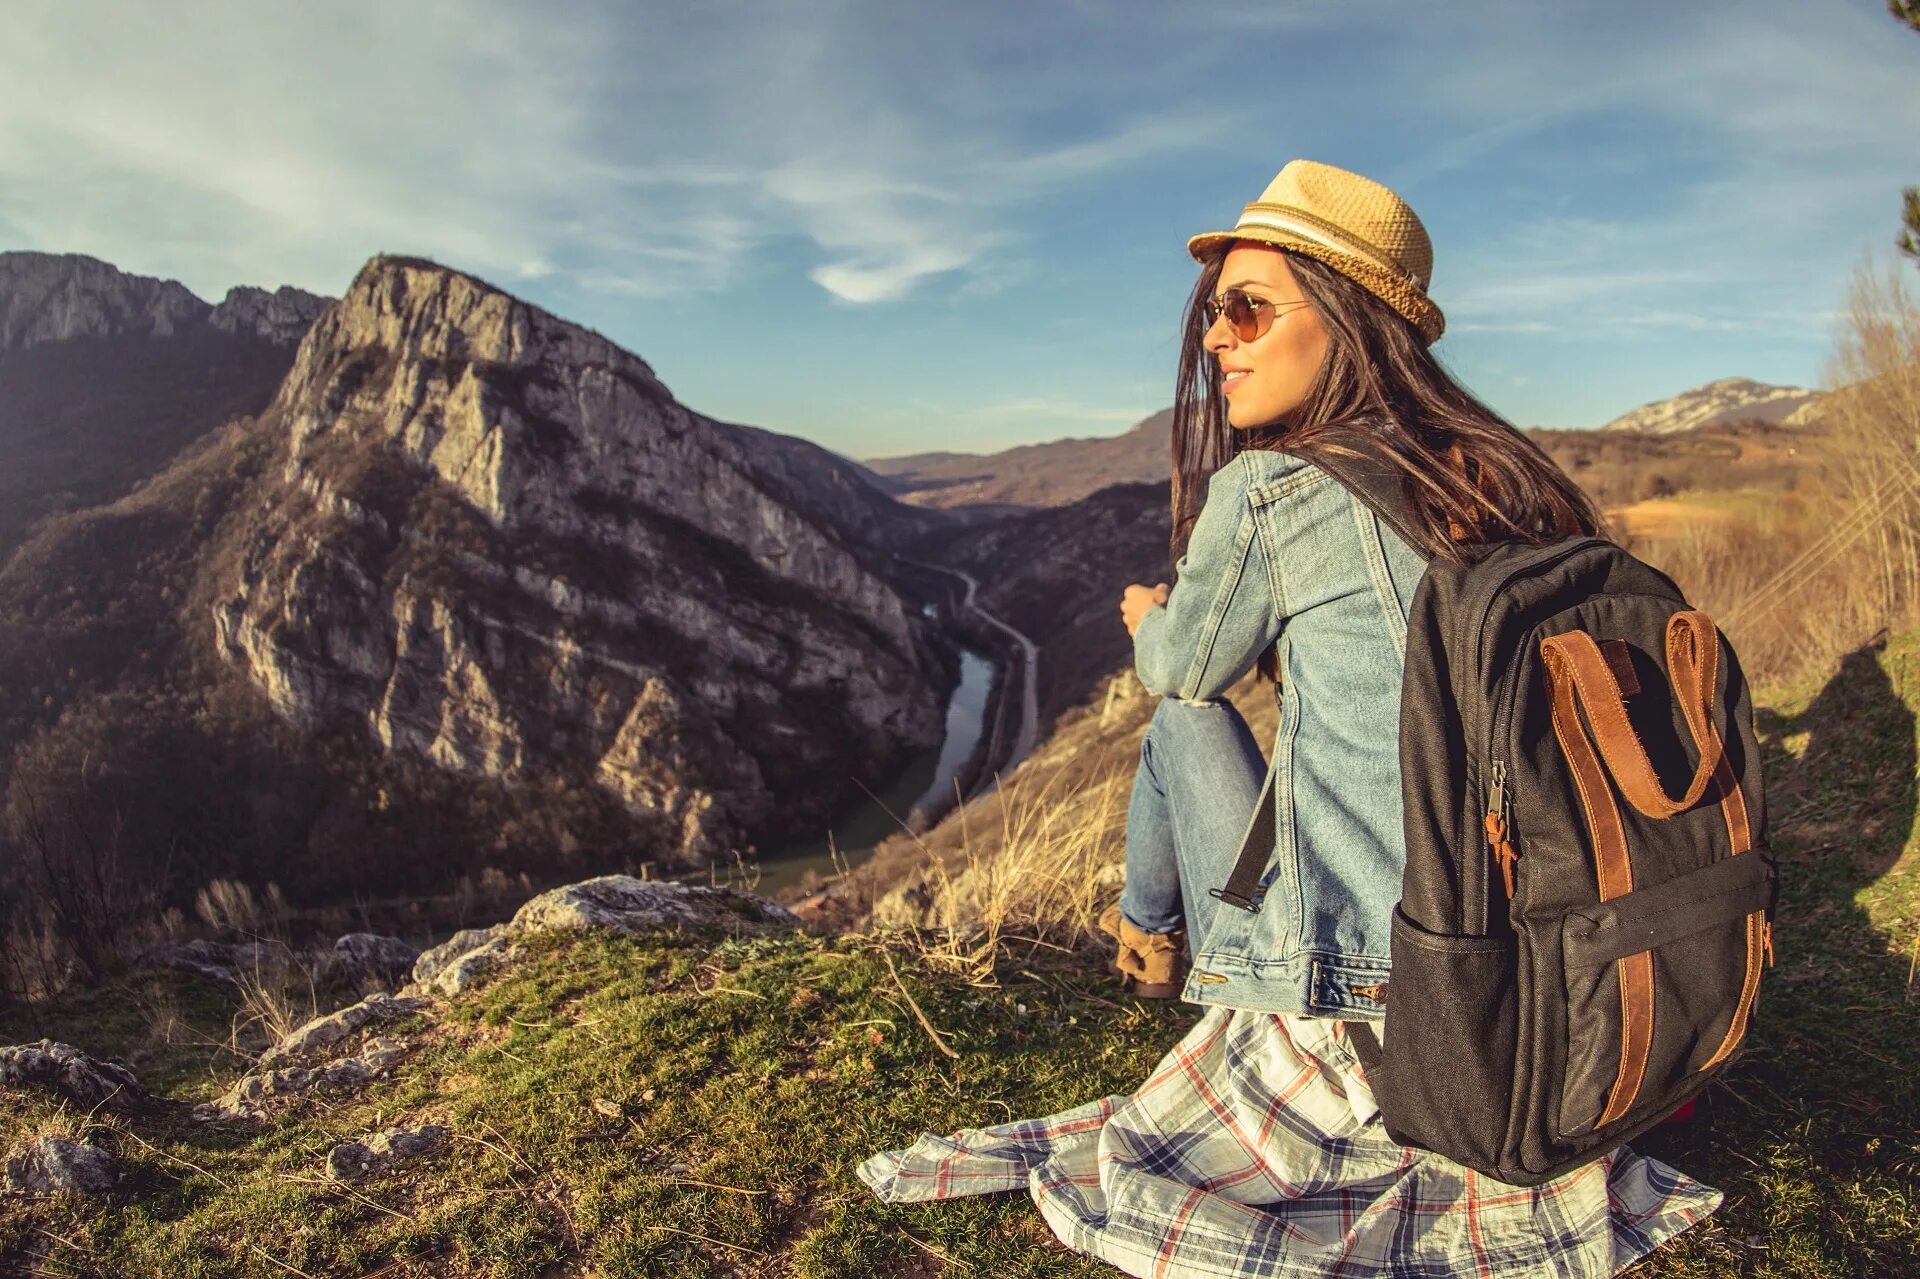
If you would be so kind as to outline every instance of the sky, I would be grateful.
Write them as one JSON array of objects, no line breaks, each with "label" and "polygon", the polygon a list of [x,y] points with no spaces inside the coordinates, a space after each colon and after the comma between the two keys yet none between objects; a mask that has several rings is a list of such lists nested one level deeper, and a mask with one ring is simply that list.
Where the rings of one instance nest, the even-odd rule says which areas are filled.
[{"label": "sky", "polygon": [[1902,186],[1920,184],[1920,37],[1888,16],[1884,0],[1700,0],[1696,3],[1276,0],[1178,5],[1059,0],[931,6],[851,0],[547,5],[336,0],[325,5],[0,3],[0,248],[92,254],[134,273],[176,279],[211,301],[239,283],[340,294],[374,253],[416,254],[467,271],[641,355],[682,402],[703,414],[801,436],[855,459],[1117,434],[1171,402],[1179,318],[1196,271],[1183,246],[1192,233],[1228,228],[1290,158],[1315,159],[1382,181],[1415,208],[1436,247],[1430,294],[1448,318],[1434,354],[1456,379],[1517,425],[1587,427],[1723,376],[1822,387],[1855,268],[1894,261]]}]

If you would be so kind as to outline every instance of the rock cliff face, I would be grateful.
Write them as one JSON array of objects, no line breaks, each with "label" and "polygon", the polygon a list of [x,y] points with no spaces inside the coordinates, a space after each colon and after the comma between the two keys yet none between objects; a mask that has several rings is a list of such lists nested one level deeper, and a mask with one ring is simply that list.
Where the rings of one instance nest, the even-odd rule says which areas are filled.
[{"label": "rock cliff face", "polygon": [[900,507],[862,481],[857,468],[805,442],[706,420],[677,403],[644,362],[603,339],[464,274],[416,259],[374,258],[309,331],[263,424],[285,433],[285,464],[251,503],[257,514],[224,552],[211,618],[218,652],[296,726],[351,721],[382,750],[412,752],[450,770],[511,781],[546,773],[605,791],[652,829],[664,858],[691,864],[723,857],[741,841],[818,820],[852,777],[875,779],[906,752],[936,744],[942,728],[941,672],[922,620],[885,578],[886,547],[938,518]]},{"label": "rock cliff face", "polygon": [[1606,423],[1602,430],[1631,430],[1657,434],[1681,432],[1721,421],[1754,419],[1797,426],[1806,420],[1807,412],[1823,393],[1799,387],[1770,385],[1743,378],[1723,378],[1666,400],[1650,403]]},{"label": "rock cliff face", "polygon": [[250,286],[237,286],[229,290],[225,299],[207,314],[208,324],[225,332],[258,336],[283,345],[297,344],[332,299],[284,285],[272,293]]},{"label": "rock cliff face", "polygon": [[296,343],[330,300],[285,285],[271,295],[255,287],[236,287],[219,306],[211,306],[176,281],[133,275],[88,255],[19,251],[0,253],[0,353],[84,337],[106,338],[127,335],[172,337],[209,324],[225,332],[259,336],[286,345]]}]

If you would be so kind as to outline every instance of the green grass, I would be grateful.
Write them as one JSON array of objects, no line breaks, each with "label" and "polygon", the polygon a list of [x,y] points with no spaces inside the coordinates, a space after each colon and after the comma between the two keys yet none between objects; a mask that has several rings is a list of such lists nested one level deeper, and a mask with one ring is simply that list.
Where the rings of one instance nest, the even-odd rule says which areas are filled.
[{"label": "green grass", "polygon": [[[1106,1275],[1114,1271],[1060,1248],[1023,1194],[887,1207],[852,1175],[861,1159],[919,1135],[1048,1113],[1137,1086],[1198,1010],[1114,1000],[1095,953],[1044,952],[1001,963],[999,988],[977,988],[930,964],[895,954],[900,979],[960,1057],[943,1056],[905,1001],[877,937],[740,942],[671,935],[640,939],[578,935],[545,937],[493,984],[399,1030],[420,1048],[396,1075],[343,1102],[305,1101],[261,1132],[192,1124],[187,1103],[219,1093],[243,1065],[224,1044],[228,1008],[216,986],[152,973],[0,1027],[3,1043],[45,1034],[128,1056],[161,1100],[136,1117],[76,1115],[43,1098],[0,1097],[0,1130],[87,1132],[131,1171],[128,1191],[103,1204],[0,1200],[0,1263],[57,1275],[762,1275]],[[1765,973],[1749,1052],[1715,1091],[1710,1129],[1653,1132],[1633,1145],[1726,1192],[1721,1210],[1635,1266],[1637,1277],[1920,1275],[1920,980],[1920,844],[1915,838],[1920,631],[1849,657],[1834,674],[1758,690],[1756,719],[1767,753],[1768,833],[1783,875],[1774,967]],[[347,1190],[323,1180],[330,1145],[383,1126],[431,1121],[459,1134],[445,1153]]]},{"label": "green grass", "polygon": [[1916,712],[1920,712],[1920,631],[1907,631],[1882,648],[1858,650],[1827,676],[1757,689],[1755,723],[1766,752],[1769,841],[1779,861],[1781,896],[1775,930],[1776,964],[1763,977],[1750,1050],[1713,1096],[1713,1131],[1683,1144],[1644,1139],[1634,1145],[1727,1192],[1721,1209],[1634,1269],[1636,1276],[1887,1276],[1920,1274],[1920,1005],[1912,961],[1920,944],[1920,839],[1916,839]]},{"label": "green grass", "polygon": [[[750,942],[573,935],[537,939],[531,959],[415,1035],[429,1046],[395,1075],[343,1104],[303,1103],[284,1121],[257,1134],[193,1124],[182,1106],[134,1118],[63,1116],[47,1101],[0,1101],[0,1126],[34,1131],[87,1129],[133,1173],[131,1192],[104,1206],[11,1203],[0,1206],[0,1258],[33,1259],[49,1273],[134,1275],[435,1274],[521,1276],[545,1273],[834,1275],[901,1272],[923,1264],[1035,1276],[1111,1273],[1058,1247],[1024,1195],[895,1208],[880,1204],[852,1172],[869,1155],[931,1132],[1050,1112],[1135,1086],[1191,1022],[1191,1009],[1116,1002],[1082,959],[1006,972],[1000,989],[978,989],[896,956],[901,981],[960,1057],[942,1056],[908,1007],[875,939],[790,938]],[[323,1183],[329,1147],[381,1126],[445,1123],[458,1135],[447,1153],[346,1191]]]}]

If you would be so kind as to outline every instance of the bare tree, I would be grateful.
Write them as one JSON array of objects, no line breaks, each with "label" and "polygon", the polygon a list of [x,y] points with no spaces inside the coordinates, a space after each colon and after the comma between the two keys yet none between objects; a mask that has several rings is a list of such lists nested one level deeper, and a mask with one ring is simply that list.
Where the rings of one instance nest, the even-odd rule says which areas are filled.
[{"label": "bare tree", "polygon": [[160,906],[159,888],[166,878],[164,864],[157,875],[141,874],[123,855],[125,821],[117,803],[94,792],[89,760],[83,758],[73,776],[54,778],[25,766],[16,769],[1,842],[15,871],[10,887],[10,918],[0,923],[10,934],[37,934],[38,984],[44,989],[70,978],[95,979],[116,967],[132,944],[147,937]]},{"label": "bare tree", "polygon": [[1849,495],[1860,530],[1859,541],[1871,550],[1872,574],[1878,588],[1877,606],[1887,624],[1900,624],[1920,613],[1920,306],[1896,269],[1879,270],[1869,261],[1857,266],[1848,292],[1848,321],[1828,362],[1825,382],[1834,390],[1823,408],[1834,441],[1828,464],[1840,491]]}]

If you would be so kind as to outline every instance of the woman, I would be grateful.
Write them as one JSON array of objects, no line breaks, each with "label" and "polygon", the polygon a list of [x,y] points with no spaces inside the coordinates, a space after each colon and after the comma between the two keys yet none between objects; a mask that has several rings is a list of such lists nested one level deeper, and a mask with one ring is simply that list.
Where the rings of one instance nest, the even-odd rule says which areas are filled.
[{"label": "woman", "polygon": [[[1405,619],[1427,554],[1458,555],[1460,544],[1502,538],[1545,540],[1599,529],[1596,510],[1543,452],[1457,385],[1428,353],[1445,320],[1426,294],[1433,254],[1420,219],[1388,188],[1335,166],[1293,160],[1231,229],[1188,241],[1203,269],[1187,310],[1173,426],[1175,584],[1128,586],[1121,607],[1143,684],[1162,697],[1143,739],[1128,818],[1125,890],[1100,923],[1119,943],[1117,966],[1135,995],[1186,998],[1208,1010],[1138,1091],[1046,1118],[933,1138],[870,1158],[859,1174],[886,1200],[1025,1187],[1062,1240],[1139,1275],[1611,1274],[1718,1207],[1721,1193],[1625,1148],[1537,1187],[1507,1187],[1441,1156],[1390,1140],[1341,1021],[1381,1021],[1390,981],[1389,926],[1405,863],[1396,738]],[[1310,460],[1358,450],[1401,467],[1423,518],[1417,551]],[[1254,666],[1284,694],[1271,767],[1224,693]],[[1253,911],[1216,898],[1246,838],[1273,848]]]},{"label": "woman", "polygon": [[[1149,691],[1164,695],[1144,742],[1129,813],[1126,892],[1100,924],[1119,940],[1119,965],[1134,993],[1153,998],[1181,994],[1181,946],[1191,942],[1202,974],[1184,993],[1197,1002],[1372,1021],[1382,1018],[1390,920],[1404,869],[1397,730],[1405,620],[1427,553],[1457,557],[1459,544],[1492,539],[1550,540],[1599,530],[1599,513],[1543,451],[1456,384],[1428,353],[1445,320],[1425,293],[1433,252],[1417,216],[1387,188],[1333,167],[1295,160],[1229,231],[1192,237],[1188,249],[1204,266],[1187,311],[1173,425],[1175,590],[1128,586],[1120,612],[1135,641],[1136,670]],[[1404,469],[1424,510],[1424,545],[1416,551],[1309,460],[1321,450],[1370,452]],[[1262,791],[1263,774],[1273,788],[1278,852],[1262,886],[1280,886],[1274,909],[1218,915],[1218,898]],[[1289,685],[1271,770],[1224,691],[1255,663],[1264,679]],[[1200,479],[1208,497],[1195,515]]]}]

